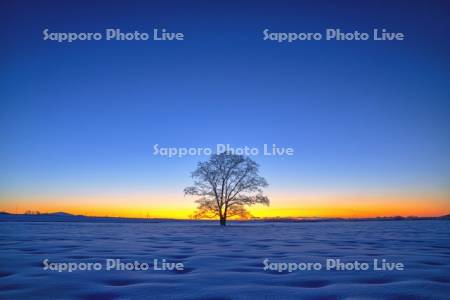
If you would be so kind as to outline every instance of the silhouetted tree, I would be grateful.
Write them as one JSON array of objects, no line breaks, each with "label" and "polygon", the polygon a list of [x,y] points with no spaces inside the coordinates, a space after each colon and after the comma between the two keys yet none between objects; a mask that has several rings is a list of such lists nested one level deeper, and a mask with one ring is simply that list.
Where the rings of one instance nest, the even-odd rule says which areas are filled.
[{"label": "silhouetted tree", "polygon": [[260,204],[269,205],[269,199],[263,195],[262,188],[268,186],[266,180],[258,174],[259,165],[250,158],[228,152],[224,152],[219,154],[213,154],[207,162],[199,162],[197,168],[192,174],[194,181],[194,185],[184,189],[185,195],[199,196],[200,198],[196,200],[198,207],[194,217],[197,218],[219,218],[221,226],[225,226],[227,218],[237,216],[241,218],[249,218],[250,214],[245,207],[256,204]]}]

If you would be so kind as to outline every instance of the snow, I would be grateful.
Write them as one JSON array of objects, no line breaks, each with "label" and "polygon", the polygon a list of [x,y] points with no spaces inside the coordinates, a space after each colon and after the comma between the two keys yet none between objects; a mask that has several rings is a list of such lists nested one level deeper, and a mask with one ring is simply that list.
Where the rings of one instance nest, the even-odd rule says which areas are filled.
[{"label": "snow", "polygon": [[[388,221],[292,223],[233,223],[224,228],[212,222],[111,223],[31,222],[0,222],[0,299],[231,299],[446,299],[450,297],[450,221],[435,220],[431,221]],[[324,263],[326,259],[339,259],[346,262],[358,261],[371,263],[375,259],[404,263],[404,271],[340,271],[332,270],[281,272],[265,270],[263,262],[266,258],[273,262],[317,262]],[[109,258],[130,262],[136,261],[150,263],[155,259],[184,263],[184,271],[156,271],[151,268],[146,271],[86,271],[60,272],[42,269],[45,258],[52,262],[99,262],[103,264]]]}]

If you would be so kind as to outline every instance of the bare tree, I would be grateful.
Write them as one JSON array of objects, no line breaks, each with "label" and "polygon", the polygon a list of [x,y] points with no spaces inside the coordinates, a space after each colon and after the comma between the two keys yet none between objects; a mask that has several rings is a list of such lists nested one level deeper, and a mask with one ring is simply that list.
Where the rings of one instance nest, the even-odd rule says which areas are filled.
[{"label": "bare tree", "polygon": [[192,174],[194,181],[194,185],[184,189],[185,195],[200,196],[197,200],[198,206],[197,210],[194,216],[197,218],[219,218],[221,226],[225,226],[228,218],[237,216],[241,218],[247,218],[251,216],[244,206],[250,206],[256,204],[260,204],[269,205],[269,199],[263,195],[262,188],[268,186],[266,180],[258,174],[259,165],[250,158],[228,152],[224,152],[219,154],[213,154],[207,162],[199,162],[197,168]]}]

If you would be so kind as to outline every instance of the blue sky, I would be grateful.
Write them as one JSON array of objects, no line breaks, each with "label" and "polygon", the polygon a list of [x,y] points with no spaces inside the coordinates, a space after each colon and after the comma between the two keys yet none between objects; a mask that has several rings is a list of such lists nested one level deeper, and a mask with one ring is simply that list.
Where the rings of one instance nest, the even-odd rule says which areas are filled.
[{"label": "blue sky", "polygon": [[[374,3],[325,1],[237,2],[209,3],[205,1],[163,1],[159,2],[131,1],[61,3],[57,1],[15,1],[2,4],[1,29],[0,113],[1,163],[0,184],[4,201],[17,196],[132,193],[149,192],[177,194],[190,182],[189,173],[203,157],[171,159],[152,156],[153,144],[176,147],[203,147],[223,143],[261,147],[265,143],[295,148],[295,156],[282,158],[256,157],[273,190],[358,193],[362,191],[389,192],[449,193],[450,170],[449,33],[448,5],[443,1],[398,1],[395,5],[386,0]],[[326,28],[366,31],[382,28],[405,33],[407,40],[394,42],[347,42],[323,41],[282,44],[262,40],[262,31],[265,27],[275,31],[322,31]],[[91,42],[57,43],[42,40],[42,30],[47,28],[55,32],[103,31],[107,27],[150,32],[154,27],[183,32],[186,38],[183,42]]]}]

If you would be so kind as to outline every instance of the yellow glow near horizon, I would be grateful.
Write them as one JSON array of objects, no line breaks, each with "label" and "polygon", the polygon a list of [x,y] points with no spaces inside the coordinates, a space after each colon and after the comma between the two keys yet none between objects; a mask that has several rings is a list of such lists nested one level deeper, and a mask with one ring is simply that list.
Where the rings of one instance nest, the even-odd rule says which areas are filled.
[{"label": "yellow glow near horizon", "polygon": [[[440,216],[450,213],[450,203],[449,198],[442,196],[417,196],[394,195],[372,196],[329,196],[305,195],[301,196],[283,195],[271,195],[271,207],[257,205],[248,209],[253,216],[262,218],[267,217],[350,217],[405,216]],[[185,219],[189,218],[195,210],[194,198],[167,195],[143,196],[132,195],[128,196],[58,197],[57,199],[50,197],[35,197],[31,199],[19,198],[0,198],[0,211],[5,211],[11,213],[23,213],[28,210],[39,211],[43,213],[57,212],[61,211],[74,214],[80,214],[90,216],[103,216],[145,218],[166,218]]]}]

